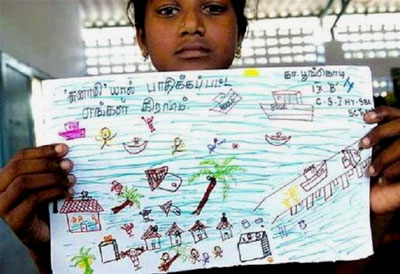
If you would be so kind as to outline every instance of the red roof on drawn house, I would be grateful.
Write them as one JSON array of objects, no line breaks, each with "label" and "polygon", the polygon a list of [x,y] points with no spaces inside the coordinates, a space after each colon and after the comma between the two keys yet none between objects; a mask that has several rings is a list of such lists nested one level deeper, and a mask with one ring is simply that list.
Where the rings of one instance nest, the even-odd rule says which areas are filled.
[{"label": "red roof on drawn house", "polygon": [[163,236],[161,235],[157,232],[158,228],[159,227],[155,226],[150,225],[150,226],[147,230],[143,235],[141,238],[143,240],[156,238],[160,238]]},{"label": "red roof on drawn house", "polygon": [[223,222],[221,221],[218,225],[216,229],[221,230],[223,228],[230,228],[233,226],[227,221]]},{"label": "red roof on drawn house", "polygon": [[176,222],[174,222],[171,227],[166,233],[166,235],[170,236],[171,235],[176,235],[177,231],[180,234],[184,232],[185,231],[181,229],[177,226]]},{"label": "red roof on drawn house", "polygon": [[191,232],[199,230],[205,230],[203,229],[207,228],[209,227],[205,225],[198,220],[197,220],[194,225],[189,231]]},{"label": "red roof on drawn house", "polygon": [[97,201],[98,200],[92,199],[81,199],[77,200],[66,200],[60,210],[59,213],[76,213],[81,212],[79,213],[92,212],[99,212],[104,211],[103,209]]}]

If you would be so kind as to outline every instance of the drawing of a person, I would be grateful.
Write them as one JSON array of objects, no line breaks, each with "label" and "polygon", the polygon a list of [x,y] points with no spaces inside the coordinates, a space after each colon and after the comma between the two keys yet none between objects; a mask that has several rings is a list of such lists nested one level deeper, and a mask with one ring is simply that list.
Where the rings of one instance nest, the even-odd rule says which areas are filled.
[{"label": "drawing of a person", "polygon": [[200,258],[199,260],[200,256],[199,251],[197,249],[193,248],[192,250],[191,248],[190,254],[191,262],[194,264],[196,264],[196,262],[200,262]]},{"label": "drawing of a person", "polygon": [[109,143],[117,134],[112,135],[112,133],[110,129],[106,127],[105,127],[100,130],[100,138],[99,140],[96,136],[95,138],[98,142],[99,141],[103,142],[101,149],[102,149],[106,146],[110,146]]},{"label": "drawing of a person", "polygon": [[173,155],[178,152],[183,152],[185,148],[185,145],[182,139],[178,137],[177,136],[174,140],[174,144],[171,148],[173,149],[172,153]]},{"label": "drawing of a person", "polygon": [[118,194],[116,195],[121,195],[123,192],[123,185],[117,181],[115,180],[113,181],[112,182],[111,192],[115,192],[114,191]]},{"label": "drawing of a person", "polygon": [[128,254],[127,255],[131,260],[135,268],[135,270],[137,270],[141,269],[139,257],[141,255],[144,253],[144,248],[142,247],[138,248],[133,248],[128,250]]},{"label": "drawing of a person", "polygon": [[201,261],[203,262],[203,267],[205,267],[209,262],[210,264],[210,255],[206,252],[205,251],[202,255],[202,257],[203,257]]},{"label": "drawing of a person", "polygon": [[224,257],[222,255],[223,252],[220,246],[215,246],[214,249],[213,254],[214,252],[215,258],[221,257],[220,258]]},{"label": "drawing of a person", "polygon": [[169,269],[166,269],[167,264],[170,258],[170,257],[169,253],[165,252],[162,254],[160,266],[157,268],[161,271],[166,271]]},{"label": "drawing of a person", "polygon": [[128,224],[125,224],[120,228],[124,230],[125,230],[125,232],[129,235],[127,236],[132,237],[134,236],[133,234],[134,224],[132,223]]},{"label": "drawing of a person", "polygon": [[167,272],[173,263],[180,255],[179,253],[175,254],[171,259],[169,253],[165,252],[162,254],[160,266],[157,268],[161,271]]}]

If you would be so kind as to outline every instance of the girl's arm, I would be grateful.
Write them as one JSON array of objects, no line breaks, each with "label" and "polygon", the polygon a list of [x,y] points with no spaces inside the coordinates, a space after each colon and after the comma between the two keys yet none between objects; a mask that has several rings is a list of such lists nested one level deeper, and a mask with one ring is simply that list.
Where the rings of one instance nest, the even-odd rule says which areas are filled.
[{"label": "girl's arm", "polygon": [[49,270],[50,260],[50,248],[49,244],[50,236],[48,218],[47,205],[50,201],[61,198],[71,197],[74,194],[72,188],[76,180],[74,176],[68,174],[72,169],[72,162],[62,158],[68,153],[68,147],[63,144],[55,144],[34,148],[30,148],[19,151],[0,172],[0,215],[23,243],[29,248],[31,255],[43,273]]},{"label": "girl's arm", "polygon": [[362,140],[360,145],[364,148],[374,147],[373,160],[368,172],[372,179],[371,196],[371,210],[377,214],[382,214],[397,211],[400,207],[400,109],[385,106],[376,108],[375,110],[366,114],[364,118],[367,123],[378,123],[378,126],[369,132]]}]

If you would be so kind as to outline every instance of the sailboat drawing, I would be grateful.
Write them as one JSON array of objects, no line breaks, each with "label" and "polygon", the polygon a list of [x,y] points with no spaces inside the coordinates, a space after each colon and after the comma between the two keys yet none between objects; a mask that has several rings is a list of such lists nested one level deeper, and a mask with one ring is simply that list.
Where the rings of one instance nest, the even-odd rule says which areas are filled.
[{"label": "sailboat drawing", "polygon": [[157,168],[151,169],[146,170],[145,173],[147,177],[149,185],[152,191],[156,190],[154,189],[159,189],[171,192],[176,192],[180,187],[182,183],[182,178],[176,174],[168,173],[168,166],[165,166]]},{"label": "sailboat drawing", "polygon": [[162,205],[159,205],[159,206],[164,213],[165,213],[167,217],[170,212],[171,212],[175,214],[176,216],[180,216],[181,214],[181,209],[173,205],[172,200],[169,201]]},{"label": "sailboat drawing", "polygon": [[303,104],[301,95],[301,91],[295,91],[284,90],[280,91],[273,91],[272,94],[274,99],[274,103],[260,103],[260,106],[269,120],[286,120],[309,121],[313,121],[313,116],[314,112],[313,105]]}]

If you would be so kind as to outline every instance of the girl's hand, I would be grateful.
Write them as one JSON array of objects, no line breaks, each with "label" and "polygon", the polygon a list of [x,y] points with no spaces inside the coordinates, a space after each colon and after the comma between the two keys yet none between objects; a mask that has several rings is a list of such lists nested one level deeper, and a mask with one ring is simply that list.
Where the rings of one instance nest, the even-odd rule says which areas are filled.
[{"label": "girl's hand", "polygon": [[72,175],[67,175],[72,169],[72,162],[66,159],[61,159],[68,153],[68,147],[63,144],[55,144],[34,148],[25,149],[18,152],[0,172],[0,216],[4,219],[19,238],[31,251],[31,255],[36,259],[34,255],[36,247],[41,246],[49,241],[50,237],[47,208],[47,203],[56,199],[70,197],[74,194],[72,187],[77,179]]},{"label": "girl's hand", "polygon": [[371,198],[371,209],[374,213],[381,214],[392,212],[400,208],[400,119],[400,109],[385,106],[376,108],[374,111],[369,112],[364,116],[364,120],[368,123],[379,123],[377,127],[370,131],[362,140],[360,144],[362,148],[367,148],[374,147],[373,160],[368,172],[372,179]]}]

